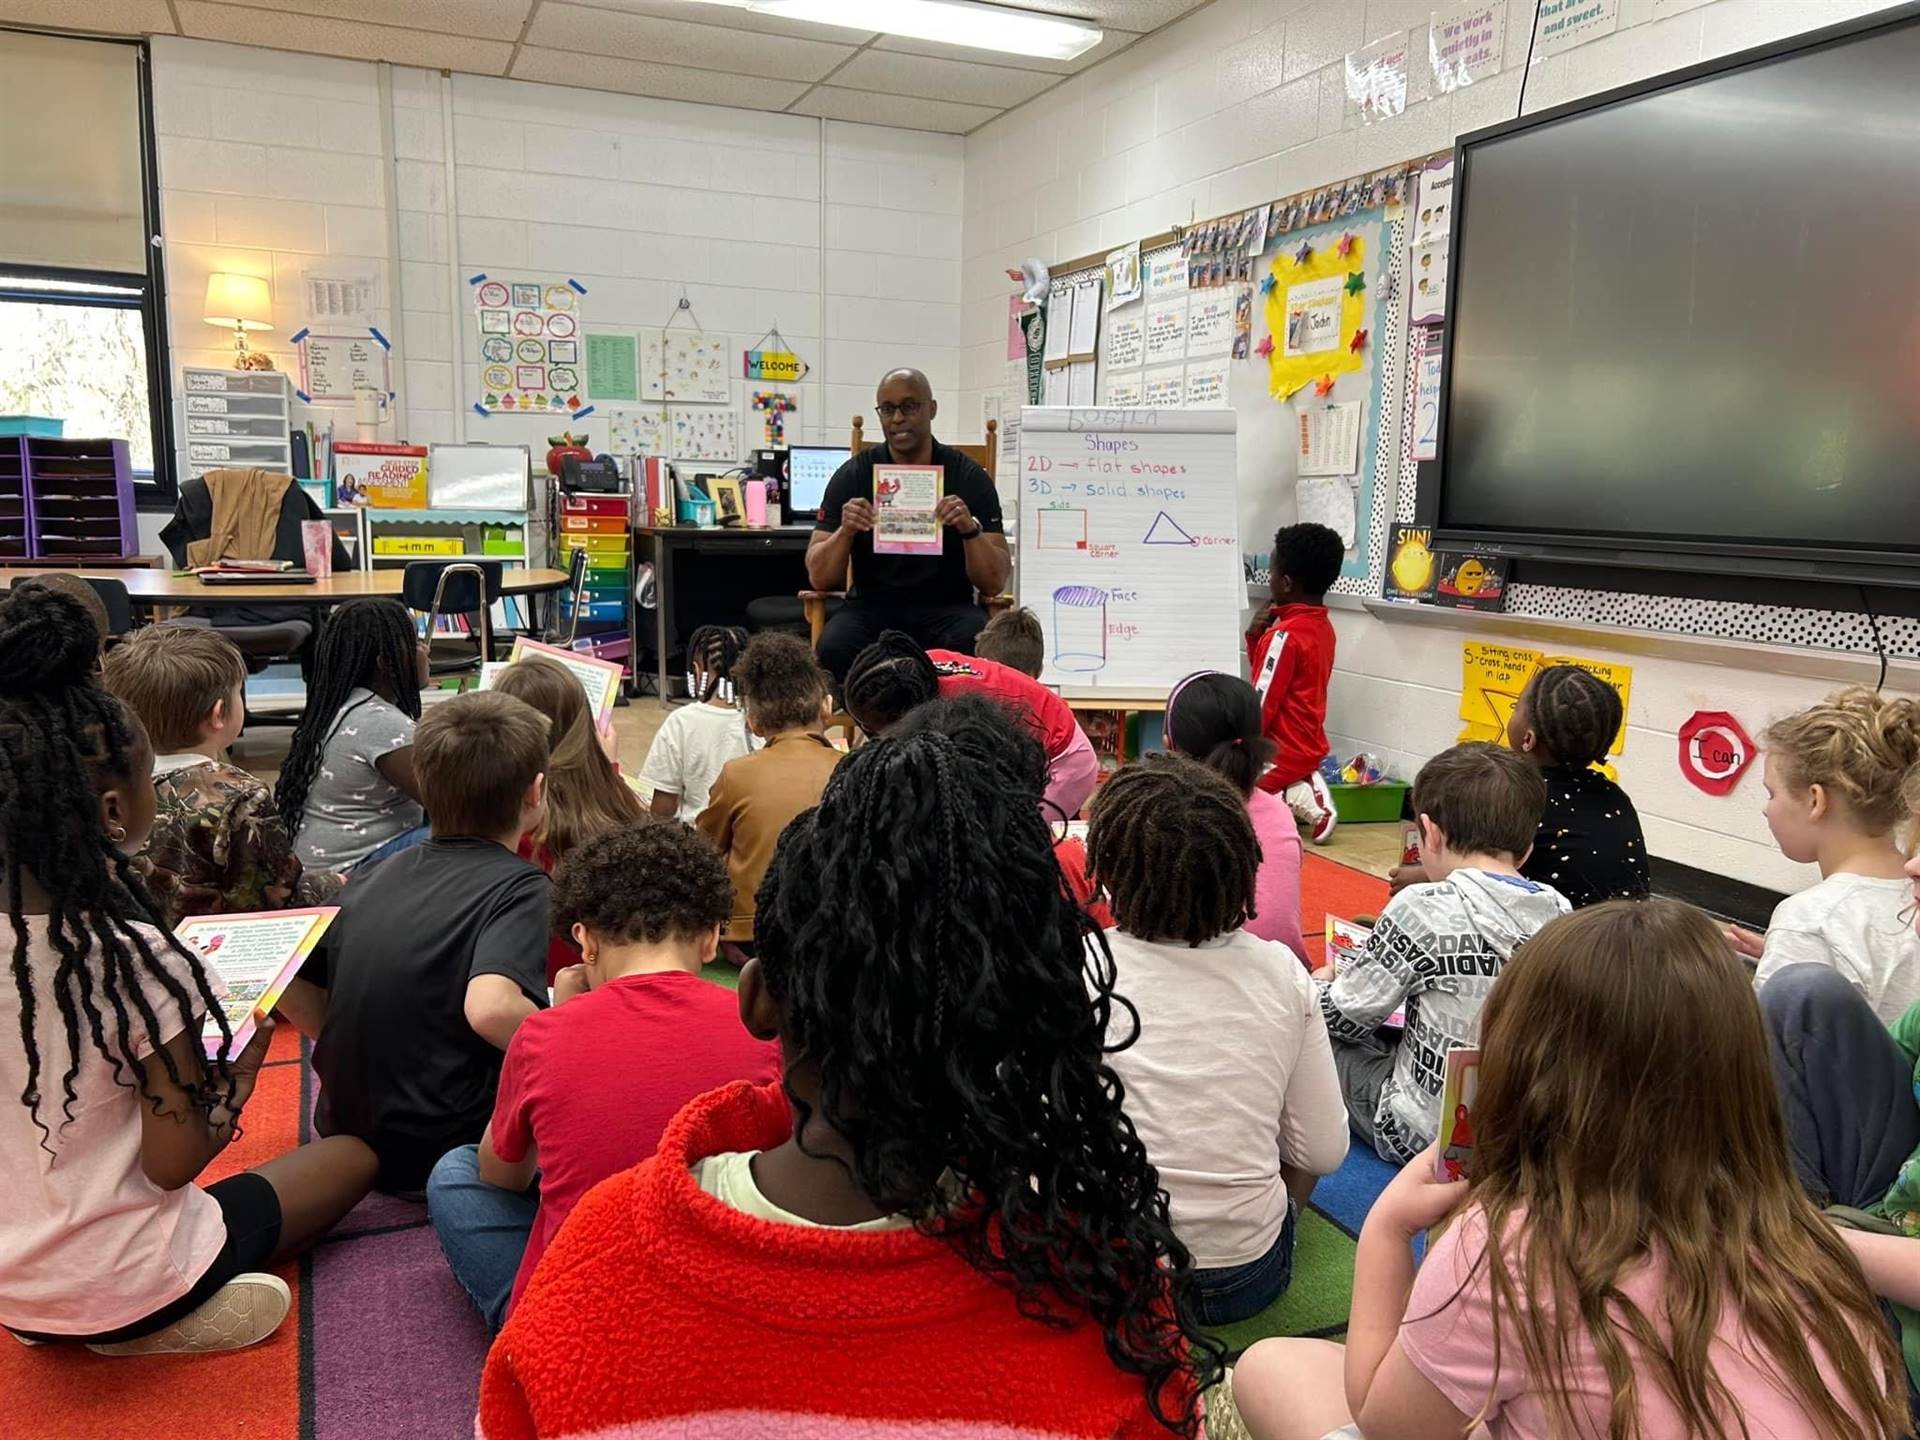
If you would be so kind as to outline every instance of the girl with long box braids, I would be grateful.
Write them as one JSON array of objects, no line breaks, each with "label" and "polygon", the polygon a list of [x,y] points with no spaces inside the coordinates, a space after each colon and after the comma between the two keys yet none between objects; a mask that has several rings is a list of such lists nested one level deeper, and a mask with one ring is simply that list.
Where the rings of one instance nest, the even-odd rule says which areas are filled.
[{"label": "girl with long box braids", "polygon": [[[78,1340],[105,1354],[172,1353],[233,1348],[266,1338],[288,1313],[289,1290],[276,1276],[251,1273],[284,1261],[320,1235],[365,1194],[374,1176],[373,1155],[356,1139],[323,1140],[201,1190],[193,1181],[236,1135],[273,1028],[267,1020],[237,1056],[218,1001],[224,988],[195,956],[158,928],[155,907],[128,858],[145,844],[155,817],[152,749],[136,717],[96,682],[98,634],[77,601],[34,583],[20,583],[0,604],[0,870],[11,937],[10,983],[0,990],[0,1190],[0,1324],[36,1341]],[[211,1063],[202,1056],[203,1018],[217,1018],[221,1040]]]},{"label": "girl with long box braids", "polygon": [[[658,1432],[878,1437],[925,1425],[954,1440],[1196,1434],[1198,1390],[1217,1376],[1221,1352],[1193,1320],[1190,1257],[1173,1233],[1159,1179],[1122,1108],[1122,1085],[1105,1059],[1108,1021],[1125,1011],[1105,944],[1062,890],[1039,800],[1045,757],[995,706],[930,705],[896,736],[858,749],[838,768],[819,805],[789,826],[756,900],[759,955],[740,976],[741,1015],[752,1032],[781,1042],[784,1082],[710,1091],[672,1121],[653,1161],[599,1185],[572,1213],[495,1344],[483,1379],[479,1433],[488,1438]],[[714,1333],[743,1364],[712,1364]]]}]

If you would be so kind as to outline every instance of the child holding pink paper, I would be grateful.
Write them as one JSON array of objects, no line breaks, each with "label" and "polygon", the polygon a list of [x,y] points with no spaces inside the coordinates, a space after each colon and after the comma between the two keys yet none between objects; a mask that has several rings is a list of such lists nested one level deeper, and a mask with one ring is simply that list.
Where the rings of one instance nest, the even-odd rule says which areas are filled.
[{"label": "child holding pink paper", "polygon": [[218,1012],[222,987],[194,952],[172,940],[129,858],[145,844],[156,815],[152,745],[135,714],[96,683],[98,637],[78,601],[25,582],[0,602],[0,768],[7,800],[0,808],[0,865],[9,929],[12,982],[0,989],[0,1244],[0,1325],[33,1342],[71,1341],[108,1355],[204,1352],[249,1346],[273,1333],[291,1308],[288,1286],[267,1271],[312,1243],[363,1197],[374,1179],[375,1157],[363,1143],[345,1137],[307,1145],[202,1189],[195,1180],[236,1135],[271,1037],[267,1022],[237,1054],[224,1029],[212,1063],[202,1058],[202,1019]]}]

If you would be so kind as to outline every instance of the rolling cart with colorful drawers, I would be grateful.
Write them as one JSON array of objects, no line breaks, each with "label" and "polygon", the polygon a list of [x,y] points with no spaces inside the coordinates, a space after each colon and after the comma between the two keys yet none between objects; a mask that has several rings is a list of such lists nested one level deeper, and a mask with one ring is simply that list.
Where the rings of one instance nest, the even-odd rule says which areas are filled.
[{"label": "rolling cart with colorful drawers", "polygon": [[624,665],[630,686],[633,678],[630,609],[632,598],[631,496],[627,494],[563,493],[558,496],[558,564],[570,568],[575,550],[585,550],[589,562],[576,625],[572,594],[562,593],[560,620],[562,632],[574,631],[573,649]]}]

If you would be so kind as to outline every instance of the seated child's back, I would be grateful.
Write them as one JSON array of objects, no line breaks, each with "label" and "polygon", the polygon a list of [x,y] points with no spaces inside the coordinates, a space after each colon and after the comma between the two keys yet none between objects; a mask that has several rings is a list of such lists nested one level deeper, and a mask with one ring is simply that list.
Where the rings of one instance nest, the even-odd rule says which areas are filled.
[{"label": "seated child's back", "polygon": [[708,804],[711,789],[724,766],[751,751],[754,743],[737,703],[732,672],[746,644],[745,632],[733,627],[702,626],[688,639],[688,704],[670,710],[656,734],[638,778],[652,790],[651,813],[693,824]]},{"label": "seated child's back", "polygon": [[755,895],[783,830],[799,814],[816,804],[842,754],[825,738],[829,679],[805,644],[792,636],[770,633],[754,637],[734,670],[746,707],[748,725],[764,745],[759,751],[730,762],[723,770],[697,825],[725,856],[734,891],[733,913],[724,934],[727,941],[742,945],[752,941]]},{"label": "seated child's back", "polygon": [[1292,950],[1242,929],[1251,908],[1261,852],[1242,796],[1226,778],[1192,761],[1169,755],[1151,757],[1123,768],[1105,783],[1093,802],[1089,842],[1093,877],[1111,897],[1118,927],[1109,936],[1119,988],[1139,1013],[1114,1012],[1107,1023],[1112,1065],[1126,1086],[1125,1106],[1168,1193],[1175,1231],[1194,1254],[1206,1322],[1228,1323],[1258,1312],[1284,1292],[1290,1272],[1291,1235],[1265,1279],[1217,1276],[1265,1258],[1290,1227],[1289,1186],[1337,1170],[1347,1151],[1348,1122],[1314,983]]},{"label": "seated child's back", "polygon": [[367,1141],[380,1156],[382,1189],[418,1191],[440,1155],[455,1145],[477,1141],[492,1111],[502,1054],[520,1020],[547,1003],[548,877],[514,852],[520,836],[540,822],[542,772],[548,753],[548,721],[521,700],[480,691],[439,704],[422,720],[415,745],[420,781],[434,818],[434,838],[377,864],[347,887],[328,940],[331,968],[326,1019],[312,1059],[321,1087],[315,1125],[322,1134],[349,1133]]},{"label": "seated child's back", "polygon": [[1044,670],[1045,636],[1038,616],[1028,607],[1014,607],[994,615],[976,637],[974,653],[979,658],[990,660],[1037,680]]},{"label": "seated child's back", "polygon": [[303,868],[265,782],[221,758],[243,726],[245,666],[239,650],[215,629],[155,624],[135,632],[109,653],[105,666],[107,687],[139,716],[153,745],[156,817],[152,838],[138,863],[163,920],[170,927],[190,915],[243,912],[324,903],[340,891],[340,877],[328,871]]},{"label": "seated child's back", "polygon": [[[1504,964],[1522,942],[1570,907],[1558,891],[1521,876],[1517,864],[1532,842],[1544,806],[1545,786],[1537,769],[1517,753],[1491,743],[1457,744],[1421,767],[1412,792],[1426,872],[1438,879],[1406,888],[1390,900],[1358,957],[1342,963],[1321,997],[1351,1121],[1384,1159],[1405,1164],[1436,1138],[1447,1051],[1478,1043],[1480,1010]],[[1404,1006],[1405,1032],[1396,1042],[1383,1041],[1380,1027]]]},{"label": "seated child's back", "polygon": [[425,661],[410,612],[396,599],[368,599],[342,605],[324,625],[317,643],[305,710],[294,733],[276,788],[276,801],[303,864],[345,873],[384,845],[417,829],[424,821],[413,764],[413,731],[420,714]]},{"label": "seated child's back", "polygon": [[555,872],[552,905],[555,926],[575,936],[582,947],[584,994],[564,975],[553,1008],[526,1019],[508,1047],[489,1135],[494,1154],[510,1164],[538,1158],[540,1204],[512,1292],[517,1297],[575,1204],[598,1182],[651,1156],[673,1114],[700,1094],[738,1080],[768,1085],[781,1077],[778,1047],[747,1033],[733,992],[699,977],[701,966],[713,959],[732,896],[724,865],[707,842],[677,822],[649,819],[582,844]]},{"label": "seated child's back", "polygon": [[1631,800],[1617,783],[1594,768],[1607,754],[1623,722],[1623,705],[1613,687],[1580,666],[1548,666],[1533,675],[1509,719],[1508,744],[1540,767],[1548,793],[1532,849],[1521,866],[1524,876],[1557,889],[1575,909],[1607,900],[1645,898],[1650,890],[1647,854],[1639,818]]}]

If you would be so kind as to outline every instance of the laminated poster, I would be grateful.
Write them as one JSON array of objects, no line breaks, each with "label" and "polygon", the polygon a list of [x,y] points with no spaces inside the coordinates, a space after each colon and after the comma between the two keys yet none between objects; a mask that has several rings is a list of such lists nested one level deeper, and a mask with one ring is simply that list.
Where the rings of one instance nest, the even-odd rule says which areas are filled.
[{"label": "laminated poster", "polygon": [[1178,364],[1144,372],[1141,402],[1145,408],[1178,408],[1183,403],[1185,390],[1185,368]]},{"label": "laminated poster", "polygon": [[1144,346],[1144,359],[1150,364],[1183,359],[1186,353],[1188,301],[1184,298],[1151,308],[1147,311]]},{"label": "laminated poster", "polygon": [[1226,354],[1233,343],[1237,296],[1235,292],[1222,290],[1195,294],[1190,301],[1187,332],[1186,352],[1189,357],[1203,357]]},{"label": "laminated poster", "polygon": [[1188,408],[1218,408],[1228,405],[1228,392],[1230,361],[1222,358],[1189,363],[1186,368],[1183,405]]},{"label": "laminated poster", "polygon": [[1134,369],[1143,363],[1145,322],[1143,313],[1137,310],[1126,315],[1110,318],[1106,329],[1104,365],[1118,369]]},{"label": "laminated poster", "polygon": [[942,495],[943,471],[939,466],[878,465],[874,467],[874,502],[876,513],[873,544],[875,554],[916,555],[939,555],[944,548],[944,538],[936,510]]},{"label": "laminated poster", "polygon": [[480,276],[471,283],[481,367],[481,395],[477,404],[482,413],[569,414],[584,407],[586,386],[581,359],[581,301],[586,290],[574,280],[509,280]]}]

